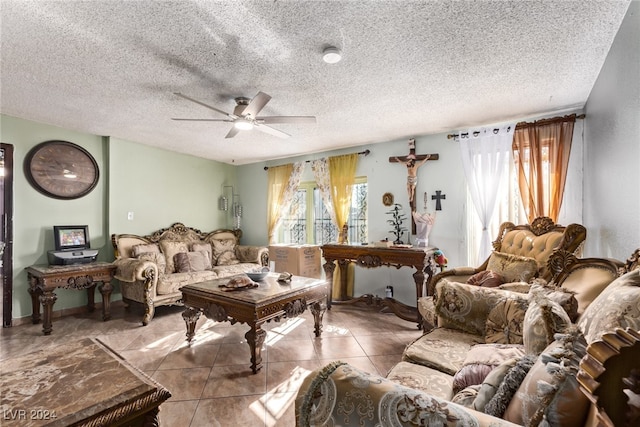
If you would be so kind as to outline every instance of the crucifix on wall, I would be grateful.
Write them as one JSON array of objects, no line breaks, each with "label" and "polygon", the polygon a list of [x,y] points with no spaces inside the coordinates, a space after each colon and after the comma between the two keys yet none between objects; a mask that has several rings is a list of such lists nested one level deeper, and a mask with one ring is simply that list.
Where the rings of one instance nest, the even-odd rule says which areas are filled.
[{"label": "crucifix on wall", "polygon": [[[399,157],[395,156],[389,158],[389,162],[394,163],[403,163],[407,168],[407,191],[412,214],[417,210],[416,207],[415,193],[418,179],[417,174],[418,168],[424,164],[428,160],[438,160],[439,156],[438,154],[428,154],[416,155],[415,150],[415,139],[409,139],[409,155]],[[412,234],[416,234],[416,225],[412,215]]]}]

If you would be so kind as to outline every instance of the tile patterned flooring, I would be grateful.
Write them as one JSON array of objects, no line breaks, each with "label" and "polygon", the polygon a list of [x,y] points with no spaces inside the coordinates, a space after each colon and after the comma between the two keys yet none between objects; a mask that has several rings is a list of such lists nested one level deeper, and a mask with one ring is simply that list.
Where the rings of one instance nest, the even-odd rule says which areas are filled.
[{"label": "tile patterned flooring", "polygon": [[405,321],[389,313],[382,313],[371,307],[335,306],[324,314],[322,337],[316,338],[313,332],[313,318],[308,309],[301,317],[266,324],[267,337],[262,351],[264,366],[255,376],[250,370],[249,351],[244,335],[248,328],[243,324],[218,323],[202,316],[198,322],[195,340],[189,348],[185,340],[186,327],[181,316],[182,307],[158,307],[153,320],[144,328],[140,323],[142,312],[140,306],[125,310],[122,304],[114,303],[111,308],[112,320],[101,322],[101,310],[54,319],[52,336],[42,336],[42,325],[27,324],[0,330],[0,372],[2,360],[32,351],[88,337],[97,338],[115,350],[127,360],[164,386],[172,393],[172,397],[160,406],[161,426],[180,427],[219,426],[223,427],[258,426],[295,426],[294,400],[302,379],[312,370],[323,366],[333,360],[344,360],[368,372],[384,375],[400,360],[404,347],[421,333],[414,323]]}]

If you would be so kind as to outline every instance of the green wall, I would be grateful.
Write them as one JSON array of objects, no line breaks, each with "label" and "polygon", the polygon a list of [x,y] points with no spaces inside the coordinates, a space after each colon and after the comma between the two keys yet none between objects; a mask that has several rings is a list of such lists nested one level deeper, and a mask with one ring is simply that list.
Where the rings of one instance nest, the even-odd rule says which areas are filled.
[{"label": "green wall", "polygon": [[[114,260],[110,237],[114,233],[148,234],[177,222],[206,231],[232,226],[228,213],[217,210],[217,199],[221,193],[223,185],[235,185],[235,167],[218,162],[172,152],[118,139],[86,134],[8,116],[0,115],[0,137],[3,143],[14,145],[14,203],[13,318],[29,317],[32,311],[25,268],[32,264],[47,264],[46,250],[53,249],[53,225],[70,224],[89,224],[92,249],[100,249],[100,259],[106,261]],[[26,179],[23,169],[24,158],[30,149],[41,142],[54,139],[70,141],[88,150],[95,157],[100,169],[99,184],[90,194],[75,200],[59,200],[47,197],[34,190]],[[69,290],[58,290],[54,311],[86,306],[86,293]],[[120,300],[119,288],[117,282],[111,300]],[[128,221],[127,212],[134,212],[134,220]],[[96,302],[102,299],[96,291]]]}]

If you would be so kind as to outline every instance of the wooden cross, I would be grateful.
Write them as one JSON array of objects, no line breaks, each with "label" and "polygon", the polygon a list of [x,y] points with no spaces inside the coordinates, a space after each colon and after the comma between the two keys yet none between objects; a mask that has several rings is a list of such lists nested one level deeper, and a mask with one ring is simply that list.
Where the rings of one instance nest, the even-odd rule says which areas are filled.
[{"label": "wooden cross", "polygon": [[[415,139],[409,139],[409,155],[400,157],[395,156],[389,158],[389,162],[394,163],[403,163],[407,168],[407,189],[411,210],[412,213],[416,211],[416,207],[415,192],[417,184],[417,169],[428,160],[439,160],[439,154],[430,154],[416,155],[415,150]],[[410,214],[412,223],[412,234],[416,234],[416,225],[412,215]]]},{"label": "wooden cross", "polygon": [[431,196],[432,201],[433,200],[436,200],[436,205],[435,210],[438,211],[442,210],[441,204],[441,200],[446,199],[446,195],[441,194],[441,190],[436,190],[436,194]]}]

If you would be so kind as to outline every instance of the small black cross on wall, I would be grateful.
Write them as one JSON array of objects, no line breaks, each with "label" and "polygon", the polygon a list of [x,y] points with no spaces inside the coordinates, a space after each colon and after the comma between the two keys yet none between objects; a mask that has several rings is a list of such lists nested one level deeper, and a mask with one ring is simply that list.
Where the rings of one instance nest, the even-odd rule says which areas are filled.
[{"label": "small black cross on wall", "polygon": [[435,210],[438,211],[442,210],[441,204],[441,200],[446,199],[446,195],[443,194],[442,195],[440,190],[436,190],[436,194],[431,196],[432,201],[433,200],[436,200],[436,205]]}]

